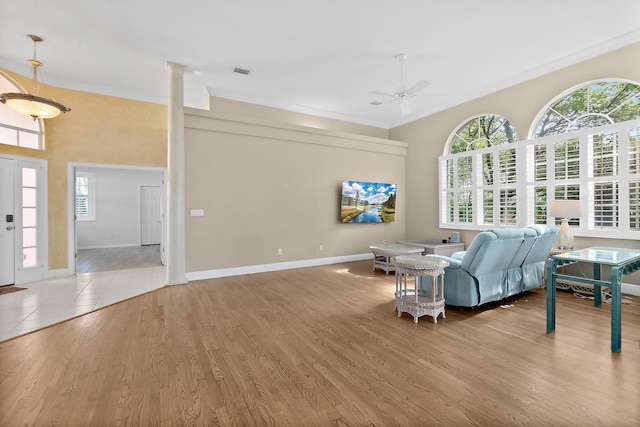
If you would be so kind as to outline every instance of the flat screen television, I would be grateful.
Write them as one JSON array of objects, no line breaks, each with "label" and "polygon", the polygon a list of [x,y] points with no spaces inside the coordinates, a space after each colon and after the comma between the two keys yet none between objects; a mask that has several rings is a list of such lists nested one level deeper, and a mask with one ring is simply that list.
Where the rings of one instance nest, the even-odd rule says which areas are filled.
[{"label": "flat screen television", "polygon": [[395,184],[375,182],[355,181],[344,180],[342,186],[340,216],[342,223],[387,223],[395,221],[396,194],[397,187]]}]

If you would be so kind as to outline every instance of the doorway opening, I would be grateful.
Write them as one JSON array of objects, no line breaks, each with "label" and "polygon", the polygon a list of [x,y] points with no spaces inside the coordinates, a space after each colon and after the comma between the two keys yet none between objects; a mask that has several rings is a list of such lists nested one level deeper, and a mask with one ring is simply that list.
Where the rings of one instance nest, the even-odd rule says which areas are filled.
[{"label": "doorway opening", "polygon": [[69,164],[70,223],[69,250],[69,265],[78,273],[85,273],[160,266],[164,264],[165,223],[164,219],[165,169],[161,168],[121,166],[117,165],[77,164]]}]

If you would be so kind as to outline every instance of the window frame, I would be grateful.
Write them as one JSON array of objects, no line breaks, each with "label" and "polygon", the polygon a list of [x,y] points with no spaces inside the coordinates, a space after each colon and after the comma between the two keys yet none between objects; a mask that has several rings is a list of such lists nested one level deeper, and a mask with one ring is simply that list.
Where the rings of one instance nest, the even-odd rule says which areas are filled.
[{"label": "window frame", "polygon": [[[640,239],[640,230],[631,228],[629,213],[631,194],[631,185],[636,186],[640,178],[640,170],[631,171],[629,162],[630,130],[640,128],[640,119],[603,126],[581,129],[572,132],[557,134],[515,142],[510,144],[454,154],[439,156],[439,200],[440,204],[439,221],[440,228],[479,230],[508,226],[522,226],[535,223],[557,224],[555,218],[549,216],[549,201],[554,199],[557,186],[579,186],[579,191],[583,215],[579,221],[572,221],[572,230],[575,236],[605,238]],[[482,156],[487,153],[494,153],[494,162],[496,162],[497,152],[506,148],[516,148],[516,161],[517,181],[514,186],[518,202],[515,224],[500,224],[500,191],[511,187],[494,179],[490,185],[483,185],[481,169],[478,173],[478,167],[471,171],[471,182],[462,187],[458,183],[457,173],[450,177],[449,167],[456,164],[460,158],[471,157],[470,163],[475,166],[482,164]],[[618,137],[618,172],[612,176],[594,176],[591,161],[589,149],[592,145],[592,136],[604,134],[617,131]],[[594,222],[595,199],[592,188],[600,183],[616,181],[618,190],[617,207],[617,217],[618,227],[595,227]],[[579,176],[565,179],[556,179],[554,167],[555,143],[576,138],[579,142],[579,155],[580,163]],[[458,221],[458,206],[453,206],[453,213],[448,202],[457,199],[458,193],[471,191],[475,207],[483,200],[483,191],[493,190],[493,223],[488,223],[483,220],[483,209],[473,209],[471,222]],[[536,165],[530,155],[536,145],[546,147],[546,180],[534,181]],[[545,221],[536,221],[536,214],[542,206],[536,206],[534,193],[536,188],[545,187],[547,200]],[[500,170],[495,166],[494,175]]]},{"label": "window frame", "polygon": [[[44,137],[44,124],[41,118],[32,119],[12,110],[6,105],[0,103],[0,135],[4,136],[0,140],[0,144],[4,145],[37,150],[45,150]],[[13,79],[0,70],[1,87],[10,88],[7,91],[11,92],[26,93]],[[35,146],[29,142],[35,137],[36,141]],[[1,88],[0,92],[4,92]]]},{"label": "window frame", "polygon": [[[453,149],[458,138],[465,141],[466,148],[463,152],[475,151],[477,148],[470,148],[477,145],[479,141],[486,141],[487,147],[506,146],[518,140],[518,135],[514,125],[505,117],[501,115],[488,113],[472,116],[453,130],[448,139],[445,148],[445,152],[450,153]],[[495,119],[501,122],[499,128],[510,128],[513,133],[511,141],[508,138],[508,134],[505,130],[508,139],[500,143],[500,138],[496,137],[495,134],[488,135],[478,132],[482,128],[479,123],[481,120],[490,118]],[[465,129],[470,127],[474,122],[478,122],[477,128],[478,133],[475,138],[471,140],[467,140],[460,135]]]},{"label": "window frame", "polygon": [[[95,205],[96,197],[96,174],[93,172],[76,172],[74,179],[74,212],[76,221],[84,222],[89,221],[96,221],[96,209]],[[85,196],[87,199],[87,205],[88,215],[79,215],[77,207],[78,205],[78,197],[82,197],[77,194],[78,182],[78,178],[86,178],[88,182],[87,195]]]},{"label": "window frame", "polygon": [[[529,129],[528,138],[541,138],[544,136],[536,136],[536,131],[542,120],[551,110],[556,111],[552,108],[555,106],[561,101],[583,89],[602,83],[618,83],[638,85],[638,82],[626,79],[614,78],[610,78],[608,79],[602,79],[592,80],[575,86],[566,90],[555,97],[546,104],[535,117]],[[624,123],[622,122],[617,122],[609,115],[621,107],[619,106],[605,113],[600,113],[590,112],[590,97],[587,100],[587,112],[580,115],[571,121],[567,121],[567,126],[579,119],[589,115],[596,115],[601,117],[611,123]],[[555,134],[565,134],[569,132],[563,132]],[[636,98],[637,94],[633,97]],[[550,135],[544,135],[545,137]]]}]

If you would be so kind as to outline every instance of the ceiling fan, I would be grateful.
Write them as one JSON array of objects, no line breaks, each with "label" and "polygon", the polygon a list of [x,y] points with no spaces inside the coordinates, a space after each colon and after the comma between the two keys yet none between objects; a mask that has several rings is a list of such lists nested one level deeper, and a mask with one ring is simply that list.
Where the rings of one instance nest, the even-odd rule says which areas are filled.
[{"label": "ceiling fan", "polygon": [[424,80],[420,80],[412,86],[408,88],[404,85],[404,66],[403,68],[404,61],[408,55],[404,53],[399,53],[394,58],[400,62],[401,75],[400,78],[400,85],[397,90],[392,93],[377,91],[371,91],[370,94],[385,96],[392,98],[389,102],[396,102],[400,104],[400,111],[403,116],[411,113],[411,106],[409,101],[420,91],[428,86],[430,82]]}]

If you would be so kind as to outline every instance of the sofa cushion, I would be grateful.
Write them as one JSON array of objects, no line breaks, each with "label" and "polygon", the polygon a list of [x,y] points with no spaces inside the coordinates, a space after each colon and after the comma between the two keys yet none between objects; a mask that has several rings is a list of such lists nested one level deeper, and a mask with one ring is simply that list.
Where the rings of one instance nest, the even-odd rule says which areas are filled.
[{"label": "sofa cushion", "polygon": [[497,229],[482,232],[477,235],[467,250],[462,262],[462,267],[474,276],[493,272],[497,270],[506,270],[522,243],[524,238],[524,233],[522,229]]}]

